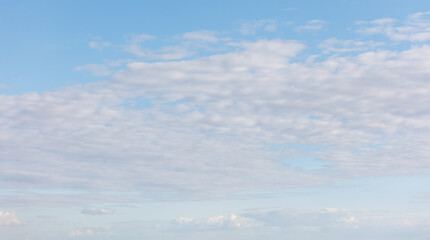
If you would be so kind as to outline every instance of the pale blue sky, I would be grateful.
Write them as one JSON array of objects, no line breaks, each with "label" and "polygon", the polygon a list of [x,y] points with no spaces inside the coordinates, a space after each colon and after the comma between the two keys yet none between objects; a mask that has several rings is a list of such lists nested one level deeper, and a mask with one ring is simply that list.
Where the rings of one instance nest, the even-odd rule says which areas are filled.
[{"label": "pale blue sky", "polygon": [[430,181],[429,144],[430,102],[430,3],[426,1],[330,1],[142,1],[0,1],[0,236],[9,240],[34,239],[95,239],[129,240],[152,239],[242,239],[341,240],[345,239],[424,240],[430,235],[430,192],[427,186]]}]

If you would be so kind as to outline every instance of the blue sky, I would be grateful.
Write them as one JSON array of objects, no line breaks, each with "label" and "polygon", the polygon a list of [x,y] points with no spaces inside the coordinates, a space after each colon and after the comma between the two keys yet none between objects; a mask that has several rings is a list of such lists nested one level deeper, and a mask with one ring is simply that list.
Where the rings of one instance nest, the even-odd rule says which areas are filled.
[{"label": "blue sky", "polygon": [[0,160],[0,235],[12,240],[29,239],[268,239],[365,239],[398,240],[411,239],[426,239],[430,232],[429,149],[430,113],[427,106],[429,101],[430,3],[423,1],[333,1],[140,1],[17,1],[0,3]]}]

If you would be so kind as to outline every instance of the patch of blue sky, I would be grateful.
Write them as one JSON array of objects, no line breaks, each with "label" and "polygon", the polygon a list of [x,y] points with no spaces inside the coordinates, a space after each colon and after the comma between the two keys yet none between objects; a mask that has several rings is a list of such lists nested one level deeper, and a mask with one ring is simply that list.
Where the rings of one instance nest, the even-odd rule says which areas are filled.
[{"label": "patch of blue sky", "polygon": [[293,154],[286,154],[282,158],[278,159],[278,161],[290,167],[303,171],[314,171],[323,168],[326,163],[323,161],[318,159],[313,155],[317,152],[322,150],[326,147],[312,144],[288,143],[289,144],[270,144],[269,149],[273,151],[286,152],[291,149],[295,150]]},{"label": "patch of blue sky", "polygon": [[185,103],[185,101],[183,99],[179,99],[179,100],[172,101],[163,103],[163,105],[170,106],[175,106],[179,104]]},{"label": "patch of blue sky", "polygon": [[308,118],[312,120],[320,120],[321,118],[321,117],[314,115],[309,115],[309,117]]},{"label": "patch of blue sky", "polygon": [[325,147],[321,145],[310,144],[294,143],[288,143],[286,146],[286,147],[291,148],[302,151],[303,152],[310,153],[318,151],[323,150]]},{"label": "patch of blue sky", "polygon": [[325,148],[323,145],[308,144],[296,143],[272,143],[274,144],[269,144],[268,146],[270,150],[274,150],[281,151],[289,148],[290,149],[294,149],[304,153],[310,153],[322,150]]},{"label": "patch of blue sky", "polygon": [[152,108],[153,104],[151,103],[156,99],[152,98],[145,98],[139,97],[135,98],[131,98],[119,105],[128,109],[130,109],[139,110]]},{"label": "patch of blue sky", "polygon": [[284,158],[280,160],[279,161],[289,166],[299,170],[306,171],[311,171],[320,169],[324,167],[325,163],[325,162],[320,160],[315,157],[309,156],[297,156],[299,157],[294,157]]}]

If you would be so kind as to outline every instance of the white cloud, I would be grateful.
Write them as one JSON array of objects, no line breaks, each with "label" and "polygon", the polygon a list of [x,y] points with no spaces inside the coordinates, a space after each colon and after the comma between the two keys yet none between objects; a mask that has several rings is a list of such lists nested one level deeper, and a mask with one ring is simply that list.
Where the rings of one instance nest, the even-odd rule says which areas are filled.
[{"label": "white cloud", "polygon": [[327,22],[323,20],[319,20],[315,19],[315,20],[306,21],[308,22],[304,25],[298,26],[295,29],[298,31],[307,30],[316,31],[314,30],[319,30],[323,29]]},{"label": "white cloud", "polygon": [[279,24],[278,21],[270,19],[266,19],[268,20],[260,20],[246,21],[242,21],[238,24],[240,24],[239,30],[242,34],[249,35],[255,34],[259,31],[273,32],[277,30]]},{"label": "white cloud", "polygon": [[196,41],[211,42],[217,42],[219,39],[215,36],[215,32],[211,31],[204,30],[200,31],[196,31],[184,33],[182,36],[184,39]]},{"label": "white cloud", "polygon": [[411,215],[411,216],[386,214],[386,212],[375,212],[367,210],[358,210],[329,208],[320,210],[288,210],[284,209],[265,211],[251,211],[242,215],[261,223],[266,230],[276,231],[282,233],[288,232],[296,234],[296,237],[303,236],[313,236],[325,239],[332,239],[341,235],[345,237],[349,235],[348,239],[361,239],[364,232],[369,236],[379,236],[379,239],[393,239],[391,233],[395,232],[402,233],[407,236],[412,236],[414,232],[428,232],[429,230],[427,223],[429,219],[428,216],[424,217]]},{"label": "white cloud", "polygon": [[[139,35],[133,35],[129,37],[129,42],[123,46],[123,50],[132,54],[136,56],[141,57],[146,59],[157,60],[170,60],[181,59],[193,55],[193,53],[189,51],[187,47],[182,45],[168,46],[162,48],[155,51],[151,50],[147,48],[143,48],[142,45],[145,41],[150,40],[156,37],[144,34]],[[195,33],[193,37],[197,37]]]},{"label": "white cloud", "polygon": [[118,214],[122,214],[122,211],[116,210],[112,210],[100,208],[86,208],[82,210],[81,209],[81,213],[87,215],[107,215]]},{"label": "white cloud", "polygon": [[366,51],[374,49],[379,46],[383,45],[384,44],[380,42],[370,41],[365,41],[345,40],[341,40],[334,38],[324,40],[320,45],[319,43],[318,47],[324,51],[322,52],[326,54],[333,53],[358,52]]},{"label": "white cloud", "polygon": [[254,228],[262,225],[260,223],[255,221],[255,220],[241,216],[235,215],[236,214],[231,214],[227,216],[218,216],[206,218],[198,219],[180,217],[175,220],[175,226],[177,229],[196,230],[204,230],[225,229],[231,229]]},{"label": "white cloud", "polygon": [[123,50],[125,51],[133,54],[140,57],[146,57],[150,55],[152,55],[151,51],[143,49],[142,50],[141,44],[145,42],[146,41],[155,39],[155,37],[150,35],[144,34],[141,34],[137,35],[130,35],[128,38],[128,43],[123,46]]},{"label": "white cloud", "polygon": [[97,76],[108,76],[112,73],[111,72],[107,66],[100,64],[87,64],[85,65],[76,67],[75,70],[76,71],[81,71],[86,70],[90,71],[92,75]]},{"label": "white cloud", "polygon": [[108,47],[111,45],[109,42],[102,42],[92,41],[90,42],[89,43],[89,47],[92,48],[99,50],[103,50],[103,48]]},{"label": "white cloud", "polygon": [[300,10],[297,8],[291,7],[293,8],[284,8],[283,10],[287,12],[296,11]]},{"label": "white cloud", "polygon": [[0,211],[0,226],[12,226],[21,225],[21,223],[17,218],[13,212],[6,212]]},{"label": "white cloud", "polygon": [[83,228],[70,231],[69,236],[73,238],[79,238],[84,237],[84,238],[88,237],[99,236],[108,237],[112,236],[113,233],[108,229],[110,228],[97,226],[93,226],[91,227]]},{"label": "white cloud", "polygon": [[421,42],[430,40],[430,20],[428,16],[430,12],[419,12],[414,14],[409,15],[407,19],[401,22],[394,19],[388,18],[378,19],[371,21],[361,21],[357,22],[358,27],[358,32],[365,34],[382,34],[386,35],[389,39],[397,41],[402,41]]},{"label": "white cloud", "polygon": [[[170,199],[235,198],[234,192],[250,190],[276,190],[294,186],[316,185],[354,176],[406,175],[430,172],[428,145],[429,114],[426,107],[430,100],[428,79],[430,47],[425,45],[402,51],[369,51],[353,56],[330,56],[325,60],[317,62],[300,62],[299,56],[306,46],[299,42],[276,39],[232,44],[230,52],[187,60],[150,63],[146,62],[131,62],[107,81],[70,87],[48,92],[0,96],[0,111],[4,117],[0,119],[0,150],[4,159],[0,174],[4,187],[29,188],[33,187],[136,191],[151,199],[166,198]],[[313,172],[296,169],[282,159],[299,157],[306,155],[326,164]],[[271,149],[272,145],[282,145],[281,150]],[[305,147],[318,149],[309,152]]]}]

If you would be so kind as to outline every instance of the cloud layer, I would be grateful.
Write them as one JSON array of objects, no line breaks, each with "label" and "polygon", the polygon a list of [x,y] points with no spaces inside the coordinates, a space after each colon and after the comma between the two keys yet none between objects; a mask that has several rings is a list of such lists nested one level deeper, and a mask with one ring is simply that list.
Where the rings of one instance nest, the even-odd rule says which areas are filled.
[{"label": "cloud layer", "polygon": [[[235,192],[253,190],[280,190],[288,187],[313,186],[358,176],[396,176],[429,173],[429,112],[426,105],[430,100],[428,80],[430,47],[424,44],[400,51],[378,50],[376,42],[326,40],[321,47],[337,54],[322,57],[306,55],[306,45],[297,41],[277,39],[263,39],[255,41],[231,41],[226,43],[231,51],[185,60],[152,62],[130,62],[106,81],[69,87],[48,92],[1,96],[0,143],[3,166],[0,170],[0,187],[20,189],[29,188],[59,188],[106,191],[140,192],[143,198],[192,199],[234,197]],[[147,35],[134,35],[123,49],[137,55],[147,55],[139,45],[155,37]],[[198,31],[181,35],[185,39],[203,42],[218,42],[215,32]],[[298,160],[305,166],[310,157],[322,165],[311,171],[295,167]],[[98,65],[86,65],[80,69],[100,70],[99,75],[111,74],[109,69],[98,69]],[[361,51],[354,56],[343,56],[336,53]],[[410,19],[421,19],[424,14],[411,15]],[[416,25],[423,26],[421,20],[410,20]],[[319,20],[309,24],[323,24]]]}]

